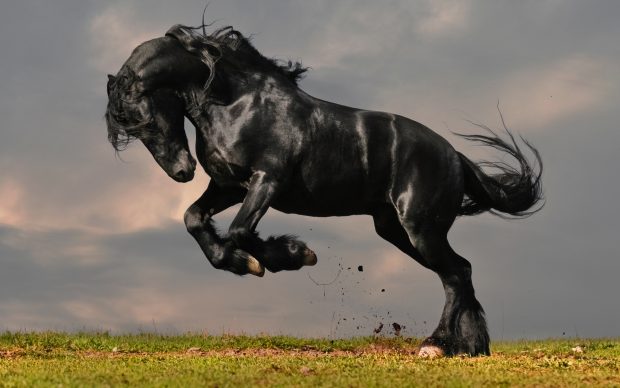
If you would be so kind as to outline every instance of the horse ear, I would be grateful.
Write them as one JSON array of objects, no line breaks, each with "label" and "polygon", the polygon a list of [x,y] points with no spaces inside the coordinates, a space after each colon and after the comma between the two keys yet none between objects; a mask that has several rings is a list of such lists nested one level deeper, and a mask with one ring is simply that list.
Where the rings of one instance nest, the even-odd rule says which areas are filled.
[{"label": "horse ear", "polygon": [[116,79],[117,78],[110,74],[108,74],[107,91],[108,97],[110,94],[110,93],[112,86]]}]

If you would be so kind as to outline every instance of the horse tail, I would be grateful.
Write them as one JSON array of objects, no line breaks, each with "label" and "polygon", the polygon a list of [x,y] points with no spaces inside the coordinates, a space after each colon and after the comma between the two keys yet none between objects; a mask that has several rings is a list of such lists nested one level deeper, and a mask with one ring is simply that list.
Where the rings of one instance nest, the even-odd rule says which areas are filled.
[{"label": "horse tail", "polygon": [[[519,146],[514,136],[504,125],[509,141],[503,140],[494,132],[486,126],[477,125],[487,131],[490,135],[475,135],[456,134],[466,139],[482,145],[489,146],[508,154],[518,162],[518,168],[502,161],[489,162],[485,161],[475,163],[462,154],[458,153],[463,166],[465,186],[465,195],[458,215],[476,215],[487,211],[503,218],[525,218],[540,210],[544,205],[544,200],[541,181],[543,166],[540,154],[537,149],[521,136],[520,139],[531,152],[535,158],[535,164],[529,162]],[[485,173],[483,167],[492,169],[494,172]]]}]

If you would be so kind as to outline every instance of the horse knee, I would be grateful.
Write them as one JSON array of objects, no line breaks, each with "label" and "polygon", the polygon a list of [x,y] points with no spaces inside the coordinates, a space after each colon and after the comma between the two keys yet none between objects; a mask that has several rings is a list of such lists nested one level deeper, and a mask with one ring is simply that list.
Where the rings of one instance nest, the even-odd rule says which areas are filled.
[{"label": "horse knee", "polygon": [[184,214],[184,222],[186,226],[188,232],[191,234],[202,229],[204,224],[203,220],[203,216],[201,210],[197,206],[193,205],[188,208]]}]

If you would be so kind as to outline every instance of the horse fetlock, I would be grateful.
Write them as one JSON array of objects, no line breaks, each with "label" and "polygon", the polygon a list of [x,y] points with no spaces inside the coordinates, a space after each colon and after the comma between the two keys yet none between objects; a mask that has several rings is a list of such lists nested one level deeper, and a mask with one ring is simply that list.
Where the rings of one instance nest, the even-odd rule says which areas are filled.
[{"label": "horse fetlock", "polygon": [[473,304],[466,309],[460,312],[457,324],[456,330],[459,346],[459,353],[474,355],[490,355],[489,342],[490,342],[484,313],[478,302],[474,299]]},{"label": "horse fetlock", "polygon": [[280,240],[283,246],[286,255],[288,255],[293,261],[301,265],[305,262],[306,255],[310,252],[314,253],[308,249],[305,243],[299,240],[291,238],[288,238]]},{"label": "horse fetlock", "polygon": [[301,266],[312,266],[316,264],[318,260],[316,254],[312,250],[308,248],[304,242],[298,240],[294,240],[288,244],[288,248],[293,261],[297,263]]},{"label": "horse fetlock", "polygon": [[230,230],[227,237],[238,247],[248,251],[254,254],[258,254],[262,245],[263,241],[259,237],[257,232],[252,232],[247,229],[243,228],[235,228]]},{"label": "horse fetlock", "polygon": [[462,299],[458,310],[454,310],[451,314],[452,318],[442,321],[438,327],[431,336],[423,341],[419,348],[420,351],[428,347],[425,351],[431,352],[430,348],[436,347],[442,350],[443,354],[448,356],[459,355],[467,355],[474,356],[490,354],[489,345],[489,336],[483,311],[476,299]]}]

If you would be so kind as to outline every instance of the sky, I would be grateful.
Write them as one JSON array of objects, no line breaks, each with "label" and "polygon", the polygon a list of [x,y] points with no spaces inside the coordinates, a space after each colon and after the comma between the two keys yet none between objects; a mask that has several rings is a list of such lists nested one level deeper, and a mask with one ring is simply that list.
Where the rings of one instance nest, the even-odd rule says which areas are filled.
[{"label": "sky", "polygon": [[[263,278],[238,276],[212,268],[182,223],[183,212],[205,189],[209,179],[202,170],[191,183],[179,184],[168,178],[141,144],[135,144],[117,158],[106,137],[105,114],[107,73],[115,74],[137,44],[162,35],[174,24],[199,25],[204,1],[131,1],[26,0],[4,2],[0,14],[0,321],[0,330],[42,330],[179,333],[184,332],[267,334],[336,337],[370,335],[379,322],[404,324],[404,335],[429,336],[440,317],[444,296],[439,278],[375,235],[370,217],[312,218],[269,211],[258,226],[261,235],[291,233],[299,235],[319,256],[319,265],[294,272],[267,273]],[[474,132],[469,120],[499,128],[498,100],[509,128],[531,141],[543,154],[546,207],[526,220],[508,221],[489,215],[458,218],[449,236],[453,248],[472,263],[477,297],[485,308],[492,339],[620,336],[620,273],[619,222],[620,80],[620,2],[564,0],[517,1],[353,0],[275,1],[212,0],[205,19],[232,26],[251,37],[254,44],[265,56],[303,61],[311,70],[299,86],[309,94],[345,105],[400,114],[426,124],[474,160],[502,156],[454,137],[451,131]],[[233,208],[216,217],[219,228],[225,229],[238,208]],[[187,134],[193,144],[194,129],[186,122]]]}]

